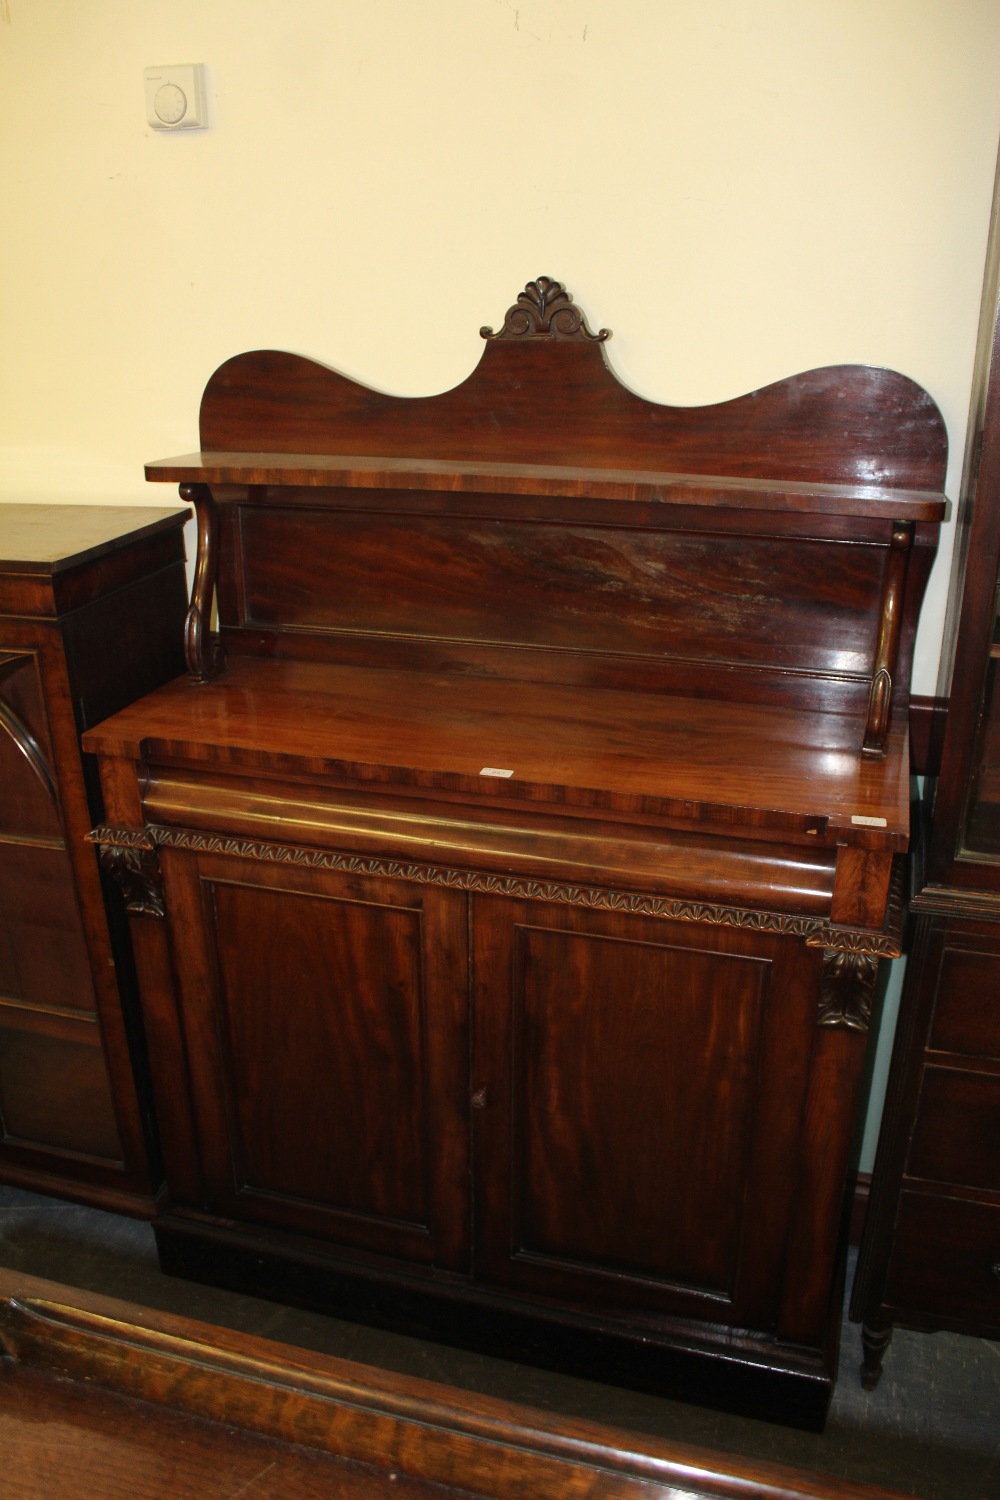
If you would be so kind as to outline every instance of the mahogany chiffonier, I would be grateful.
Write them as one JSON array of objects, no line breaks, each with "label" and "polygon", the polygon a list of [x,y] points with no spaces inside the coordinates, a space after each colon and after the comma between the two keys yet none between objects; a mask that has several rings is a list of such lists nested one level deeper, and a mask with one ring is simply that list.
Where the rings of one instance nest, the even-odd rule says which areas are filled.
[{"label": "mahogany chiffonier", "polygon": [[178,645],[187,600],[182,529],[188,510],[7,504],[0,506],[0,1180],[133,1213],[149,1214],[160,1173],[149,1157],[152,1134],[147,1093],[135,1084],[134,1065],[142,1070],[142,1050],[127,927],[117,891],[103,891],[99,867],[86,835],[101,811],[96,765],[81,753],[79,734],[101,718],[175,676],[184,664]]},{"label": "mahogany chiffonier", "polygon": [[950,698],[939,775],[925,784],[926,856],[914,861],[914,926],[866,1226],[853,1295],[852,1314],[864,1323],[864,1384],[875,1386],[894,1323],[1000,1338],[1000,713],[998,591],[1000,587],[1000,195],[997,191],[986,271],[940,690]]},{"label": "mahogany chiffonier", "polygon": [[900,905],[893,864],[908,846],[908,684],[916,620],[942,517],[947,436],[934,401],[903,375],[853,366],[813,371],[713,408],[674,409],[641,399],[617,382],[596,335],[560,284],[541,277],[522,293],[463,385],[425,400],[386,397],[298,356],[266,351],[235,356],[212,376],[201,403],[201,453],[149,465],[148,478],[178,483],[199,514],[199,554],[187,634],[188,674],[88,732],[85,744],[100,757],[107,820],[93,835],[130,906],[169,1191],[155,1230],[165,1269],[543,1363],[816,1426],[822,1424],[836,1365],[845,1176],[877,965],[899,951]]}]

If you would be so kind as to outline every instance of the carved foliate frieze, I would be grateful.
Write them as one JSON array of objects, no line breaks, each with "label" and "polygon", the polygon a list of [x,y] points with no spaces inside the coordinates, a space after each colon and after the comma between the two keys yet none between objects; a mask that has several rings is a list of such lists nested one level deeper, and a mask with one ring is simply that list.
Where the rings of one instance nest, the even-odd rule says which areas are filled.
[{"label": "carved foliate frieze", "polygon": [[856,953],[827,949],[823,956],[820,986],[819,1025],[867,1033],[871,1017],[872,1001],[880,959],[872,953]]},{"label": "carved foliate frieze", "polygon": [[616,890],[521,876],[511,876],[311,848],[281,845],[252,839],[151,824],[141,836],[123,829],[131,849],[141,837],[158,846],[299,867],[395,879],[475,893],[542,901],[676,921],[731,927],[804,939],[809,946],[823,946],[832,941],[852,957],[854,948],[865,947],[868,954],[898,956],[899,946],[891,935],[834,927],[818,918],[741,908],[645,893]]},{"label": "carved foliate frieze", "polygon": [[88,835],[89,840],[97,845],[101,867],[118,885],[122,892],[129,915],[164,918],[165,910],[162,878],[154,840],[147,831],[99,828]]},{"label": "carved foliate frieze", "polygon": [[880,957],[898,957],[900,949],[892,919],[883,933],[835,926],[821,919],[656,895],[444,867],[315,848],[296,847],[190,829],[153,825],[141,830],[100,827],[87,836],[99,847],[102,866],[121,885],[130,914],[164,916],[163,890],[156,851],[158,846],[299,867],[395,879],[477,893],[556,903],[682,922],[722,926],[804,939],[807,946],[824,948],[820,1023],[866,1030],[871,1007],[871,994]]},{"label": "carved foliate frieze", "polygon": [[588,328],[585,314],[578,308],[562,283],[545,276],[541,276],[527,284],[514,305],[508,309],[503,326],[497,333],[489,326],[480,329],[482,338],[495,340],[504,339],[551,338],[566,341],[603,341],[610,337],[610,330],[605,328],[595,333]]}]

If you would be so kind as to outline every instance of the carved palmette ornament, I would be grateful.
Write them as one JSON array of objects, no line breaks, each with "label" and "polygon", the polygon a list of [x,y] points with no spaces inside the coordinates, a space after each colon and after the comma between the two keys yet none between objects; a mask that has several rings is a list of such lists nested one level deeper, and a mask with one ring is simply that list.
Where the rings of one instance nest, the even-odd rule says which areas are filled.
[{"label": "carved palmette ornament", "polygon": [[825,1026],[867,1032],[870,1022],[873,996],[879,963],[878,957],[870,953],[848,952],[828,949],[824,952],[821,973],[819,1024]]},{"label": "carved palmette ornament", "polygon": [[485,325],[480,331],[483,338],[495,340],[505,339],[546,338],[568,341],[603,341],[610,337],[610,330],[605,328],[596,333],[589,329],[584,312],[574,305],[572,297],[562,283],[545,276],[541,276],[527,284],[514,305],[507,310],[503,327],[497,332]]},{"label": "carved palmette ornament", "polygon": [[101,867],[121,889],[128,914],[135,916],[165,917],[165,907],[162,878],[155,844],[149,835],[121,830],[97,829],[87,837],[98,846]]}]

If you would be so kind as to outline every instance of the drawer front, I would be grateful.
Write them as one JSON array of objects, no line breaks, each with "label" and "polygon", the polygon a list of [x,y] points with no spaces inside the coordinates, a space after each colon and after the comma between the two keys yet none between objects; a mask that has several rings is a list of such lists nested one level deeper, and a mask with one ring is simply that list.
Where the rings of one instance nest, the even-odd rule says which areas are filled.
[{"label": "drawer front", "polygon": [[956,934],[942,949],[938,971],[934,1014],[929,1041],[931,1049],[982,1057],[1000,1058],[1000,952],[985,951],[988,938],[974,949],[959,946],[962,938]]},{"label": "drawer front", "polygon": [[902,1193],[885,1301],[889,1311],[898,1308],[903,1316],[941,1321],[982,1333],[1000,1333],[1000,1207],[937,1195],[906,1192]]},{"label": "drawer front", "polygon": [[907,1165],[908,1175],[1000,1192],[1000,1076],[929,1066],[925,1070],[917,1118]]}]

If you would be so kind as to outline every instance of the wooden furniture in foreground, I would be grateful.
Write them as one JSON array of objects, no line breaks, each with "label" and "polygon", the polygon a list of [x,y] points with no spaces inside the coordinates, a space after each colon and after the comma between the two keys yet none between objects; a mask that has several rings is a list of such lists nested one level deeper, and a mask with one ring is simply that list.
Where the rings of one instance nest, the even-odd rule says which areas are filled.
[{"label": "wooden furniture in foreground", "polygon": [[213,1500],[266,1493],[270,1500],[393,1497],[398,1500],[477,1496],[508,1500],[737,1500],[894,1500],[886,1490],[584,1422],[192,1322],[9,1272],[0,1272],[0,1442],[5,1500],[92,1500],[160,1500],[185,1494]]},{"label": "wooden furniture in foreground", "polygon": [[142,1059],[125,916],[106,911],[98,864],[85,838],[101,808],[95,766],[82,761],[78,734],[111,712],[177,674],[186,590],[181,530],[188,511],[102,507],[1,505],[0,510],[0,1180],[129,1212],[150,1213],[159,1175],[146,1156],[152,1136],[147,1097],[135,1088],[132,1059]]},{"label": "wooden furniture in foreground", "polygon": [[951,693],[940,776],[927,784],[927,861],[916,865],[912,909],[916,917],[852,1311],[865,1327],[864,1384],[875,1386],[894,1322],[1000,1338],[1000,725],[998,591],[1000,580],[1000,198],[998,191],[986,273],[942,672],[942,693]]},{"label": "wooden furniture in foreground", "polygon": [[[93,835],[131,910],[170,1196],[155,1228],[164,1268],[571,1370],[811,1425],[822,1424],[836,1367],[842,1210],[855,1098],[879,959],[899,953],[900,909],[891,869],[908,842],[907,690],[916,618],[943,511],[944,424],[928,395],[893,372],[848,368],[812,372],[715,408],[671,410],[628,393],[562,288],[542,278],[528,287],[464,385],[427,400],[387,398],[295,355],[238,355],[211,377],[201,408],[202,453],[149,466],[197,505],[201,541],[187,644],[191,673],[89,732],[86,744],[101,756],[107,823]],[[204,631],[217,588],[220,635]]]}]

